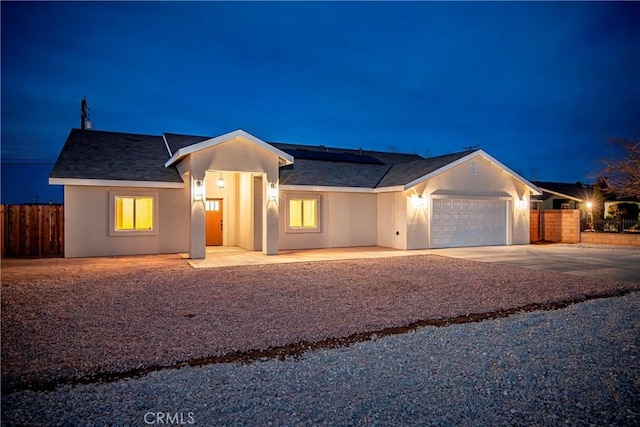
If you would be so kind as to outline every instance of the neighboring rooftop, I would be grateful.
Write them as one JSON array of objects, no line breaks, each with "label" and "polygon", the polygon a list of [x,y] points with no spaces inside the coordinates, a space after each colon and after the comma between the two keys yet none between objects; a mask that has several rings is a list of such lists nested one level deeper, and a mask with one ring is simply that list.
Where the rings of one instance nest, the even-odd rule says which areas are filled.
[{"label": "neighboring rooftop", "polygon": [[593,197],[594,186],[589,184],[584,184],[580,182],[574,183],[565,183],[542,181],[530,181],[535,185],[547,193],[546,198],[543,193],[543,200],[553,195],[560,196],[568,196],[572,198],[579,199],[579,201],[591,200]]}]

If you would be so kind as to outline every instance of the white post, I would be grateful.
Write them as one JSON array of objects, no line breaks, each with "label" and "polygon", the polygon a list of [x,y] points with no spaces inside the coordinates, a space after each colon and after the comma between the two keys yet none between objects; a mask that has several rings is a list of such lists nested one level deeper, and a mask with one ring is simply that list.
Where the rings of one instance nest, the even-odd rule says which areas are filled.
[{"label": "white post", "polygon": [[194,193],[195,187],[195,181],[200,180],[205,181],[205,170],[197,172],[192,169],[190,182],[191,190],[191,204],[190,227],[190,236],[189,257],[192,259],[204,259],[206,256],[206,217],[204,196],[201,200],[197,200]]},{"label": "white post", "polygon": [[268,173],[264,173],[262,181],[263,219],[263,225],[262,230],[263,234],[262,243],[262,252],[267,255],[277,255],[279,251],[279,200],[272,200],[268,197],[269,191],[269,186],[270,182],[277,183],[277,170],[275,176],[270,177]]}]

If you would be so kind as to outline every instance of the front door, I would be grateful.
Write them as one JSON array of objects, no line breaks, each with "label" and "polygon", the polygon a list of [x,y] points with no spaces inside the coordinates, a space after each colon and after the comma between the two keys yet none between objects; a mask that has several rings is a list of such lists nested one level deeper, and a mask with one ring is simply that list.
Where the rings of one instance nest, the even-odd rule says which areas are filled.
[{"label": "front door", "polygon": [[223,244],[223,239],[222,235],[223,227],[223,199],[208,199],[205,204],[206,216],[206,246],[219,246]]}]

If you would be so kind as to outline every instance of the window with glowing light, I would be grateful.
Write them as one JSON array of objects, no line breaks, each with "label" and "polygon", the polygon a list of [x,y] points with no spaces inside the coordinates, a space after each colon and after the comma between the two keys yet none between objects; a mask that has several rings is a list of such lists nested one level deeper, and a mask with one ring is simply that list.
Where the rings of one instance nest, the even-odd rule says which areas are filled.
[{"label": "window with glowing light", "polygon": [[115,199],[116,231],[122,231],[143,230],[148,231],[153,229],[153,220],[154,202],[153,197],[117,196]]},{"label": "window with glowing light", "polygon": [[288,197],[288,216],[287,227],[289,232],[314,232],[319,231],[319,196],[308,196],[303,197]]},{"label": "window with glowing light", "polygon": [[132,236],[157,235],[159,230],[159,192],[135,191],[121,191],[118,190],[109,192],[109,236]]}]

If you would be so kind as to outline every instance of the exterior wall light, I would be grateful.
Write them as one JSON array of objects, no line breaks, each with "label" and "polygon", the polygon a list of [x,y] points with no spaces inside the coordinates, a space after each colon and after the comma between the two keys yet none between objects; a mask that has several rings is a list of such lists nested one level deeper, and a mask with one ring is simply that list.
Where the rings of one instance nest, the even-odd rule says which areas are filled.
[{"label": "exterior wall light", "polygon": [[220,173],[220,176],[217,181],[217,186],[219,189],[223,189],[225,186],[225,181],[223,177],[222,178],[222,173]]},{"label": "exterior wall light", "polygon": [[589,200],[586,204],[586,208],[590,210],[593,208],[593,203],[590,201]]},{"label": "exterior wall light", "polygon": [[277,183],[270,182],[267,191],[267,196],[269,201],[277,201],[278,199],[278,188],[276,184]]},{"label": "exterior wall light", "polygon": [[412,205],[417,209],[421,209],[426,207],[426,199],[421,196],[423,195],[414,195],[412,196],[411,197]]},{"label": "exterior wall light", "polygon": [[523,197],[516,202],[516,206],[520,209],[525,209],[527,205],[527,202]]},{"label": "exterior wall light", "polygon": [[193,197],[194,201],[202,201],[204,197],[204,185],[203,180],[196,179],[195,181],[194,179]]}]

